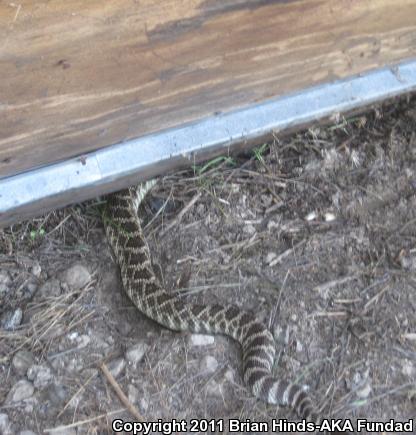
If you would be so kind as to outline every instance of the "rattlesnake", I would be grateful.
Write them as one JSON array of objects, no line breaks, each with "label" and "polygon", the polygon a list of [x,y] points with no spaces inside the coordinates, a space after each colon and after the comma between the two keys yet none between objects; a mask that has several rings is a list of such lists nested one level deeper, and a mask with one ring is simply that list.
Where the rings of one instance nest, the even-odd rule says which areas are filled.
[{"label": "rattlesnake", "polygon": [[149,249],[143,234],[137,212],[139,204],[155,182],[142,183],[138,188],[126,189],[108,196],[103,218],[106,234],[120,268],[124,290],[138,310],[161,325],[175,331],[190,331],[198,333],[223,334],[231,337],[241,344],[243,352],[243,370],[245,383],[255,396],[268,403],[289,406],[295,410],[299,417],[318,425],[322,420],[313,407],[311,399],[303,387],[289,381],[275,378],[271,373],[275,354],[275,343],[271,332],[251,314],[231,305],[200,305],[187,303],[180,298],[169,293],[161,285],[156,277],[152,268]]}]

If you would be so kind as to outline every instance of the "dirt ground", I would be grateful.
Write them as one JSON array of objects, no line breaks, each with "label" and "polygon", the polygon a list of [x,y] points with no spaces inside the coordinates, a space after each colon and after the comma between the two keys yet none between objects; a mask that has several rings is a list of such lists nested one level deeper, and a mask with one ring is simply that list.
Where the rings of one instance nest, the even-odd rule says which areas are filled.
[{"label": "dirt ground", "polygon": [[[148,196],[141,213],[158,276],[170,290],[200,301],[231,302],[253,312],[270,327],[276,338],[278,357],[275,374],[309,385],[311,393],[324,414],[339,418],[406,421],[416,418],[416,98],[408,96],[350,119],[335,117],[331,127],[316,127],[256,148],[243,156],[218,158],[189,170],[163,177]],[[252,397],[241,381],[240,347],[224,336],[211,337],[174,333],[141,316],[123,293],[118,272],[107,244],[100,219],[100,199],[52,213],[0,232],[0,434],[110,434],[112,419],[134,420],[139,415],[146,420],[233,419],[270,422],[274,419],[297,420],[291,409],[269,406]],[[120,390],[125,393],[126,403],[119,401]]]}]

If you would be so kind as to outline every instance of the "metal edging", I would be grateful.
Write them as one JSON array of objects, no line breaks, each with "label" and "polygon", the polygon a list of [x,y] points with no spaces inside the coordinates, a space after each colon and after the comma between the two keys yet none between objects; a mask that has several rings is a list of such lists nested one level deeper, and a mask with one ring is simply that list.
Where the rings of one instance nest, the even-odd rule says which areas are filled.
[{"label": "metal edging", "polygon": [[310,88],[282,97],[272,99],[243,109],[206,118],[194,123],[170,129],[98,150],[89,154],[6,178],[0,180],[0,227],[51,209],[124,187],[137,181],[156,176],[167,170],[191,164],[216,154],[227,153],[233,146],[265,136],[273,132],[304,125],[337,113],[347,112],[379,101],[416,90],[416,59],[395,66],[374,70],[364,74]]}]

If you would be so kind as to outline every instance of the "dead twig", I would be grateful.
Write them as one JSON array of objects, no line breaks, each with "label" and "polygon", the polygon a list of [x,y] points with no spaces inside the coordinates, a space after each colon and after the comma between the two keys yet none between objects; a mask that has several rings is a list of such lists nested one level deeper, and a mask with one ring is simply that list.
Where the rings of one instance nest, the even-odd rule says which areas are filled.
[{"label": "dead twig", "polygon": [[201,192],[199,192],[190,200],[188,204],[186,204],[182,210],[178,213],[174,220],[168,225],[164,229],[161,234],[163,236],[168,232],[176,225],[180,223],[183,217],[193,206],[200,198],[201,196]]},{"label": "dead twig", "polygon": [[100,368],[106,378],[114,390],[120,400],[130,413],[134,416],[137,421],[141,422],[146,421],[141,415],[135,406],[132,404],[124,393],[119,385],[104,363],[100,364]]},{"label": "dead twig", "polygon": [[57,417],[58,420],[61,416],[66,410],[71,403],[73,403],[74,399],[80,395],[85,389],[86,387],[90,382],[96,375],[96,372],[92,374],[86,381],[76,392],[70,399],[59,413]]},{"label": "dead twig", "polygon": [[59,426],[54,428],[50,428],[44,429],[45,434],[46,433],[50,433],[52,434],[56,432],[60,433],[62,431],[69,429],[74,428],[88,424],[106,418],[110,417],[114,415],[119,414],[125,411],[127,409],[123,408],[117,410],[96,416],[88,419],[82,420],[66,425]]}]

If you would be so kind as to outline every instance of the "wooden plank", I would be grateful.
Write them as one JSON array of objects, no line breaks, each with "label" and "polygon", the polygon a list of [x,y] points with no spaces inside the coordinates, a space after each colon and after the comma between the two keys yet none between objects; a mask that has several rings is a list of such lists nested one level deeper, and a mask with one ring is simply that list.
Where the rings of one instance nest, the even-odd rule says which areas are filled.
[{"label": "wooden plank", "polygon": [[203,118],[219,111],[228,111],[312,85],[355,74],[387,64],[416,56],[416,0],[268,0],[107,0],[53,0],[22,0],[18,2],[0,2],[0,177],[82,154],[102,147]]},{"label": "wooden plank", "polygon": [[139,181],[156,177],[169,171],[193,165],[221,154],[223,155],[245,149],[262,140],[267,140],[277,130],[281,136],[297,129],[309,126],[317,120],[323,122],[334,118],[334,113],[345,116],[364,110],[366,106],[407,93],[416,91],[416,60],[388,68],[379,69],[362,75],[307,89],[299,93],[277,98],[236,111],[206,118],[193,124],[171,129],[108,147],[71,159],[2,179],[0,183],[0,228],[56,208],[88,199],[135,184]]}]

